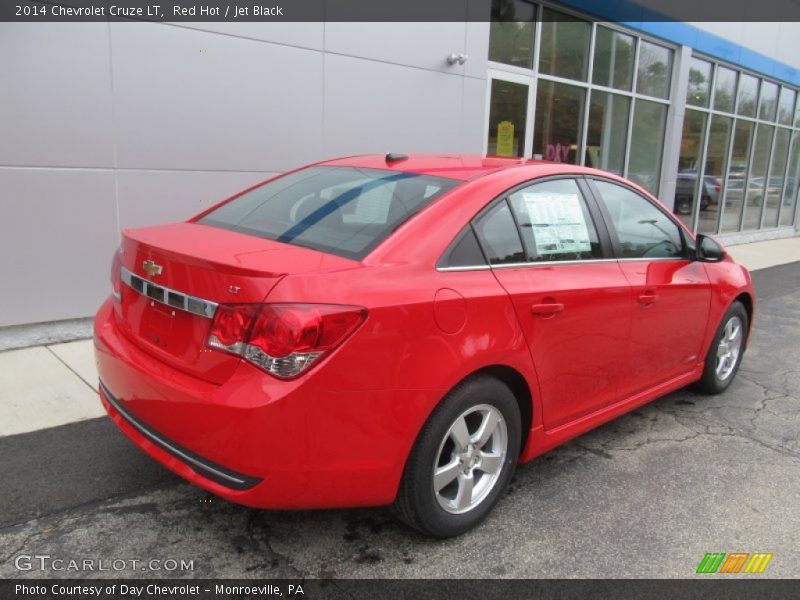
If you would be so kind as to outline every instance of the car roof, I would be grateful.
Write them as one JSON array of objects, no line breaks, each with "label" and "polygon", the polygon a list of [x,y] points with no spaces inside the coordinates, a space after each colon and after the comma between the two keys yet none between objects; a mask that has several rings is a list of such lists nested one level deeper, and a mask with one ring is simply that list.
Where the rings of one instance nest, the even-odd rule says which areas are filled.
[{"label": "car roof", "polygon": [[[566,173],[606,174],[590,168],[569,164],[549,161],[461,154],[412,154],[406,155],[374,154],[345,157],[322,162],[316,164],[328,166],[343,166],[363,168],[371,168],[423,174],[460,180],[474,179],[498,171],[506,171],[526,167],[539,167],[542,171],[536,175],[543,175]],[[403,156],[398,160],[392,160],[388,157]],[[529,176],[531,169],[527,168],[526,171]]]}]

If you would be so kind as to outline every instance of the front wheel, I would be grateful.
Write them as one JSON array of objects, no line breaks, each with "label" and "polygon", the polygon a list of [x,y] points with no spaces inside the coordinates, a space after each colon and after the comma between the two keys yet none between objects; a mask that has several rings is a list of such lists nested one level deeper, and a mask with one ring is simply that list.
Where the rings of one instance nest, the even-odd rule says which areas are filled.
[{"label": "front wheel", "polygon": [[700,390],[710,394],[718,394],[724,391],[733,380],[743,357],[745,341],[748,329],[748,313],[740,302],[736,301],[730,307],[722,319],[714,339],[709,349],[706,357],[703,375],[697,386]]},{"label": "front wheel", "polygon": [[393,508],[401,520],[426,534],[438,537],[448,537],[458,535],[473,527],[490,512],[509,483],[518,459],[521,434],[520,413],[515,397],[506,385],[494,378],[481,376],[467,380],[449,393],[433,413],[421,431],[408,459],[396,501]]}]

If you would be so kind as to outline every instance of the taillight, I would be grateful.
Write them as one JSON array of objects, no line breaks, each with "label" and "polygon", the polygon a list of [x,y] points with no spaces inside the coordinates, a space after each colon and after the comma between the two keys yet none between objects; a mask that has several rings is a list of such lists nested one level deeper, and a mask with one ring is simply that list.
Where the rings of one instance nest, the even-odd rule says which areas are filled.
[{"label": "taillight", "polygon": [[238,305],[218,305],[207,343],[211,347],[241,356],[250,362],[277,377],[287,379],[299,375],[325,354],[336,348],[356,330],[366,318],[367,312],[365,308],[351,306],[312,304],[242,304]]},{"label": "taillight", "polygon": [[113,258],[110,276],[112,289],[112,294],[117,301],[121,301],[121,281],[120,277],[121,265],[121,260],[120,256],[122,252],[122,248],[120,247],[115,252]]}]

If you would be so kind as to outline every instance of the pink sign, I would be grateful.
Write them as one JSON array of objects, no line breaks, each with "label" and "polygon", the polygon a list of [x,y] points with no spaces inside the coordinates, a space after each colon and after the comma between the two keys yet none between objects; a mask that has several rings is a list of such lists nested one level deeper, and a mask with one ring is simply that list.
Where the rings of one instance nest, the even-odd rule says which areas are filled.
[{"label": "pink sign", "polygon": [[568,162],[570,147],[566,145],[556,144],[547,144],[546,148],[545,157],[546,160],[557,162]]}]

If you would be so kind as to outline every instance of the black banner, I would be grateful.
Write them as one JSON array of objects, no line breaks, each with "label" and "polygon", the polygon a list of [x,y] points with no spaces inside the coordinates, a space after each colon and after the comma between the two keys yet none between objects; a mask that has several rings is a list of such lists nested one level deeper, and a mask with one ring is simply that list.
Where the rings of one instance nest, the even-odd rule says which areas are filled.
[{"label": "black banner", "polygon": [[[172,0],[166,3],[155,0],[0,0],[0,21],[68,22],[130,20],[180,22],[204,21],[247,22],[337,22],[448,22],[514,20],[515,8],[522,0],[231,0]],[[800,4],[794,0],[761,0],[757,2],[732,2],[728,0],[650,0],[646,2],[630,0],[607,2],[592,0],[563,0],[555,4],[592,14],[601,20],[622,22],[687,21],[711,21],[758,22],[800,21]]]},{"label": "black banner", "polygon": [[0,599],[44,599],[81,600],[95,598],[106,600],[173,600],[196,599],[206,600],[229,599],[235,600],[276,598],[322,600],[389,598],[393,600],[440,599],[444,600],[537,599],[547,600],[598,599],[631,600],[635,599],[726,600],[781,600],[797,596],[798,580],[770,580],[757,578],[747,579],[704,579],[701,574],[697,579],[671,580],[471,580],[467,579],[405,580],[342,580],[338,579],[288,580],[135,580],[128,579],[60,580],[45,579],[0,580]]}]

